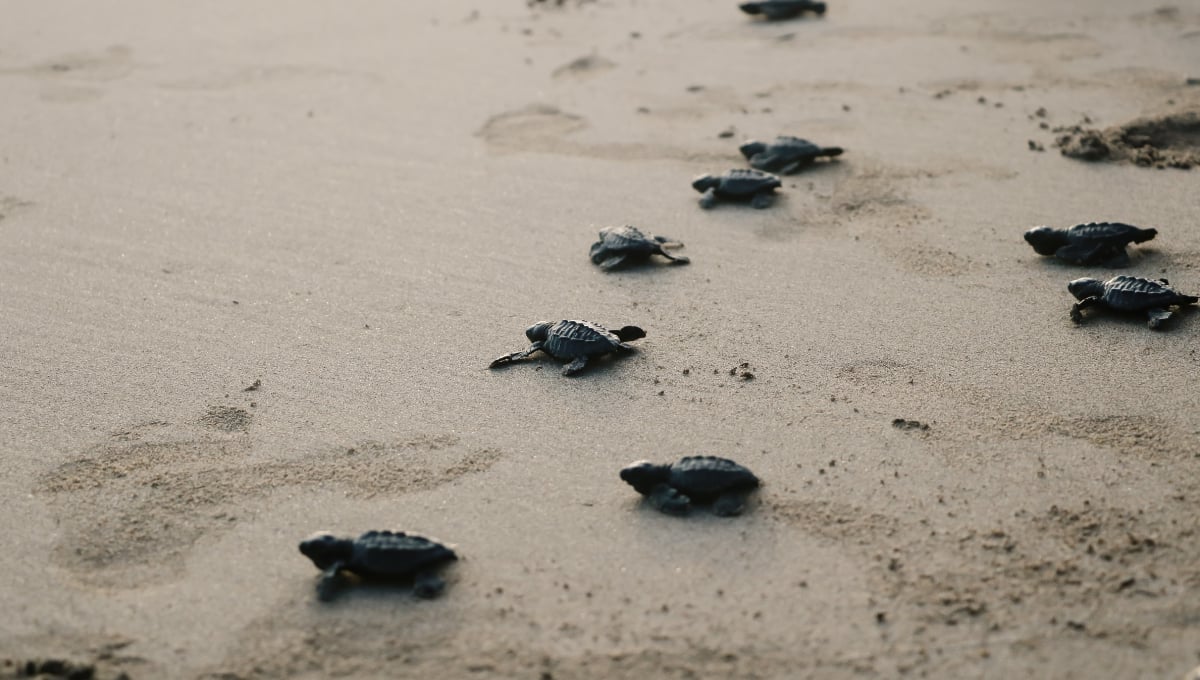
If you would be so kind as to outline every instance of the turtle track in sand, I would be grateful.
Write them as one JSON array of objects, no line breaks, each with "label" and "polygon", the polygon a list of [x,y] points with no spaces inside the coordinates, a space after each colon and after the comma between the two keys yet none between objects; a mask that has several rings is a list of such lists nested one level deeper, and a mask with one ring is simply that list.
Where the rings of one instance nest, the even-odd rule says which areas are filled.
[{"label": "turtle track in sand", "polygon": [[341,488],[354,497],[371,497],[381,493],[397,494],[431,490],[469,474],[487,470],[502,457],[497,449],[469,447],[452,435],[422,435],[405,439],[360,442],[350,446],[328,447],[285,460],[263,460],[253,455],[253,448],[243,429],[228,429],[228,418],[212,424],[212,410],[198,421],[205,429],[174,426],[162,421],[136,426],[115,434],[41,476],[32,490],[45,499],[62,530],[51,558],[86,584],[117,587],[171,579],[179,563],[202,537],[227,530],[246,516],[252,516],[274,490],[289,487]]},{"label": "turtle track in sand", "polygon": [[1064,156],[1087,161],[1129,162],[1145,167],[1189,169],[1200,164],[1200,111],[1189,111],[1160,117],[1142,118],[1120,125],[1101,130],[1076,127],[1057,130],[1062,133],[1055,142]]}]

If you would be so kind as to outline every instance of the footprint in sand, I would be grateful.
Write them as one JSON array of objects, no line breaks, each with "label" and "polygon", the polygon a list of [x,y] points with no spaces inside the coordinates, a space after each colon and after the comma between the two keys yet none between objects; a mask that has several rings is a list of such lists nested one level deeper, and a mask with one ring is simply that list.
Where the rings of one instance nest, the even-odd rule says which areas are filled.
[{"label": "footprint in sand", "polygon": [[476,134],[498,153],[546,153],[616,160],[647,160],[672,159],[698,163],[730,162],[734,157],[729,154],[720,154],[697,152],[680,147],[652,142],[586,142],[573,139],[572,135],[588,128],[589,124],[585,118],[545,104],[531,104],[523,108],[494,115],[488,119]]},{"label": "footprint in sand", "polygon": [[41,477],[33,490],[45,498],[61,526],[61,537],[53,552],[53,560],[89,584],[120,587],[170,579],[198,539],[229,528],[244,515],[254,513],[271,492],[282,487],[313,486],[345,488],[351,495],[399,494],[436,488],[468,474],[488,470],[501,456],[497,450],[466,446],[453,436],[426,436],[386,442],[368,442],[310,453],[293,460],[250,461],[249,413],[232,407],[212,407],[192,425],[174,425],[161,420],[126,428]]},{"label": "footprint in sand", "polygon": [[42,79],[62,79],[96,81],[108,81],[125,77],[133,71],[135,64],[132,58],[132,51],[128,46],[114,45],[100,51],[85,51],[66,54],[27,66],[17,67],[0,67],[0,74],[11,75],[25,75]]},{"label": "footprint in sand", "polygon": [[0,196],[0,221],[17,213],[23,209],[32,206],[32,202],[22,200],[14,196]]},{"label": "footprint in sand", "polygon": [[581,78],[616,68],[616,63],[598,55],[588,55],[576,59],[556,69],[552,73],[553,78]]}]

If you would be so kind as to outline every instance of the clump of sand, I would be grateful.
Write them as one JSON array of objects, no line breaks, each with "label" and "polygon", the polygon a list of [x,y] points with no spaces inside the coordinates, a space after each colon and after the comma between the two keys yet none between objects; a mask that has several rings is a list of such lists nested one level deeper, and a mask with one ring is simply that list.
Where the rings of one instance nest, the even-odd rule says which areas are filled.
[{"label": "clump of sand", "polygon": [[1055,142],[1064,156],[1087,161],[1129,161],[1141,166],[1162,168],[1169,167],[1187,169],[1200,163],[1200,112],[1193,111],[1159,117],[1139,119],[1103,130],[1087,129],[1077,126],[1058,129],[1062,133]]}]

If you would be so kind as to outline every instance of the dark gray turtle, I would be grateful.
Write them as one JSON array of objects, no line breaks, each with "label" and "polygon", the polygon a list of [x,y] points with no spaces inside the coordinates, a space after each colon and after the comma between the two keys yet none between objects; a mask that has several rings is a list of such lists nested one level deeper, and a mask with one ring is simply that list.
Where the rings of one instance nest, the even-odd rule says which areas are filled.
[{"label": "dark gray turtle", "polygon": [[824,14],[826,10],[826,3],[812,0],[760,0],[738,4],[739,8],[744,12],[751,15],[762,15],[769,20],[775,20],[795,17],[807,11],[820,15]]},{"label": "dark gray turtle", "polygon": [[1105,281],[1089,278],[1082,278],[1071,281],[1068,285],[1068,290],[1079,301],[1072,306],[1070,314],[1073,322],[1082,323],[1082,310],[1092,306],[1101,305],[1117,311],[1143,313],[1149,318],[1148,324],[1151,329],[1159,329],[1173,314],[1168,308],[1172,306],[1196,304],[1200,298],[1179,293],[1170,287],[1166,279],[1153,280],[1128,276],[1118,276]]},{"label": "dark gray turtle", "polygon": [[421,536],[389,531],[368,531],[356,539],[340,538],[324,532],[317,533],[300,543],[299,550],[324,572],[318,584],[318,594],[321,600],[330,600],[336,592],[342,571],[347,571],[365,579],[387,580],[412,578],[415,596],[426,598],[436,597],[444,590],[445,582],[434,573],[443,564],[456,560],[457,556],[450,548]]},{"label": "dark gray turtle", "polygon": [[647,236],[635,227],[627,225],[620,227],[606,227],[599,232],[600,240],[591,245],[590,256],[593,263],[607,270],[630,264],[646,261],[652,255],[662,255],[676,264],[687,264],[690,260],[685,256],[673,256],[664,249],[682,247],[683,244],[661,236]]},{"label": "dark gray turtle", "polygon": [[1140,243],[1153,239],[1157,233],[1156,228],[1144,229],[1125,224],[1104,222],[1079,224],[1064,230],[1041,226],[1028,230],[1023,236],[1039,255],[1055,257],[1070,264],[1083,265],[1104,265],[1112,267],[1124,267],[1131,263],[1125,247],[1130,243]]},{"label": "dark gray turtle", "polygon": [[693,503],[711,505],[713,513],[719,516],[735,516],[743,511],[747,495],[759,486],[759,480],[751,471],[731,460],[709,456],[685,457],[673,464],[659,465],[644,461],[634,463],[621,470],[620,477],[645,496],[654,507],[667,514],[686,514]]},{"label": "dark gray turtle", "polygon": [[583,370],[589,359],[616,352],[631,351],[635,348],[625,343],[645,337],[645,331],[635,326],[625,326],[613,332],[597,324],[575,320],[564,320],[556,322],[542,322],[529,327],[525,332],[532,344],[526,349],[502,356],[491,362],[488,368],[495,368],[525,358],[538,351],[543,351],[558,360],[568,362],[561,372],[566,376],[573,375]]},{"label": "dark gray turtle", "polygon": [[753,140],[745,142],[738,148],[752,167],[759,170],[786,175],[812,164],[819,158],[824,157],[832,158],[843,154],[843,149],[839,147],[821,147],[807,140],[792,136],[779,136],[769,144]]},{"label": "dark gray turtle", "polygon": [[774,190],[782,186],[780,179],[774,175],[753,169],[732,169],[718,176],[707,174],[696,177],[692,183],[693,188],[703,194],[700,200],[701,207],[707,209],[713,207],[718,200],[735,201],[750,201],[752,206],[759,209],[768,207],[774,198]]}]

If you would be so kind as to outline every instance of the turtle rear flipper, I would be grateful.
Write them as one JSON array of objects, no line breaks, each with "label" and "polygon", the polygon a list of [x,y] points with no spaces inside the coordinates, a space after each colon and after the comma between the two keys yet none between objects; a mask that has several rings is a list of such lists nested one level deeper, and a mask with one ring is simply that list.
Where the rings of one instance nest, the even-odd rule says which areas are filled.
[{"label": "turtle rear flipper", "polygon": [[746,502],[746,493],[741,491],[723,493],[712,503],[712,510],[713,514],[723,517],[731,517],[739,515],[744,511]]},{"label": "turtle rear flipper", "polygon": [[413,593],[418,597],[425,599],[431,599],[437,597],[445,590],[446,584],[444,580],[431,571],[418,573],[414,578]]}]

